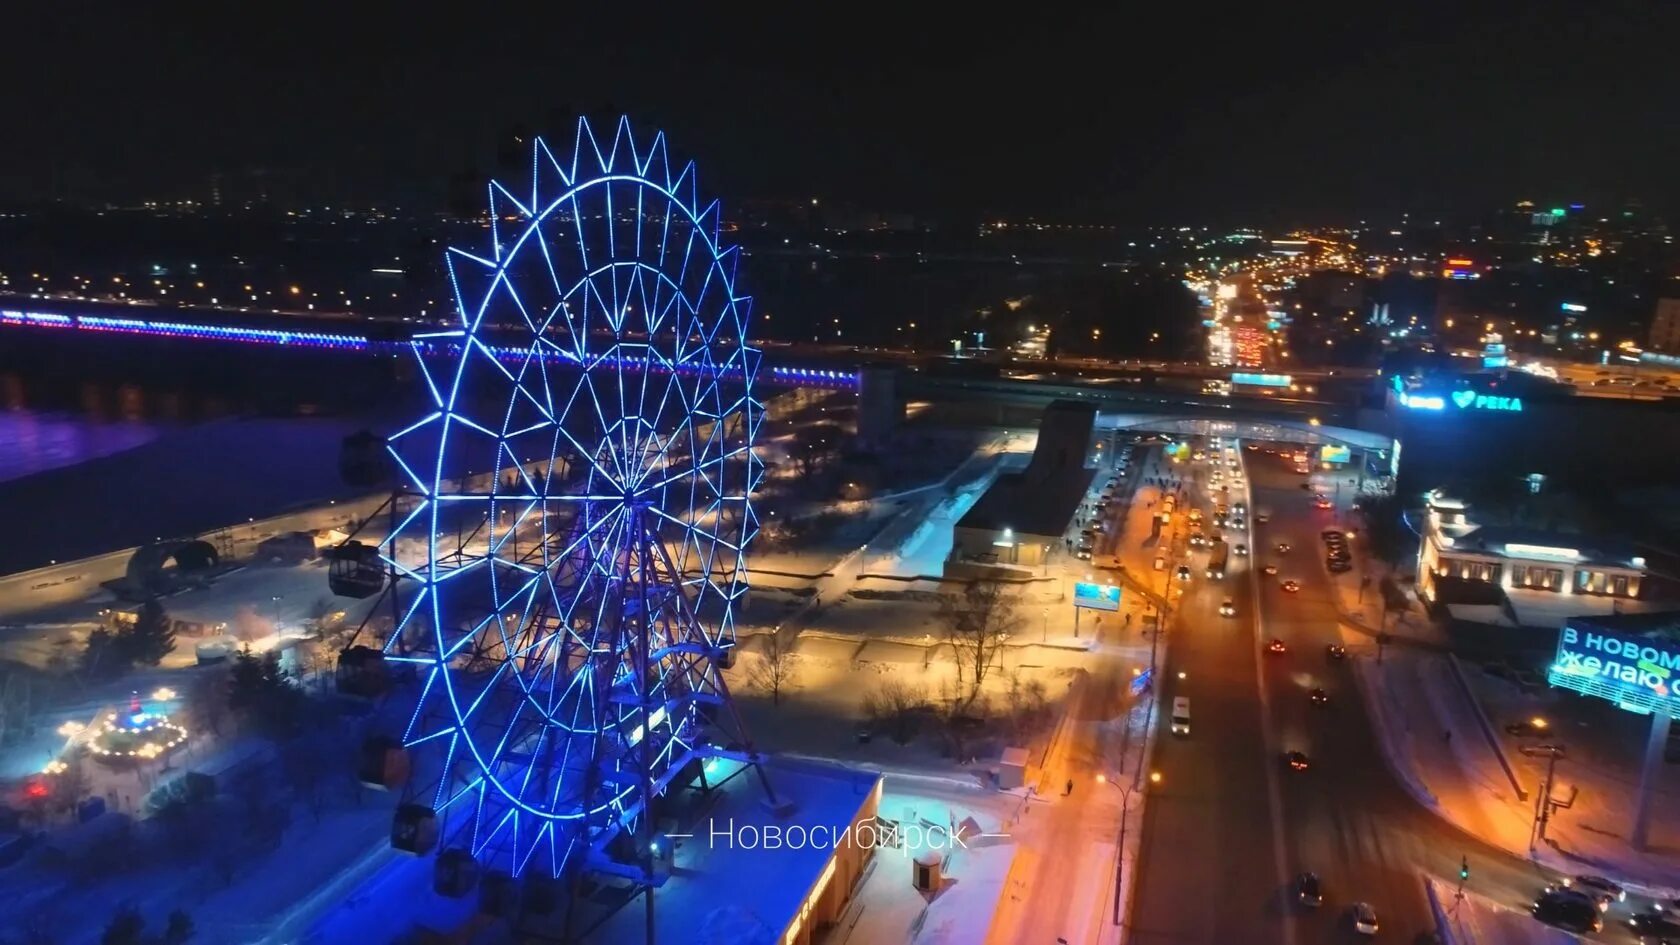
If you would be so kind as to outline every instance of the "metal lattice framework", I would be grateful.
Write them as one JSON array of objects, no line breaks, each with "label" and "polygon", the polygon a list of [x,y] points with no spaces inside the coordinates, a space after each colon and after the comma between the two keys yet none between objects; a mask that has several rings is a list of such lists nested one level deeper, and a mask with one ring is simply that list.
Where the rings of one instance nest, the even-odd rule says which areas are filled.
[{"label": "metal lattice framework", "polygon": [[416,764],[409,799],[435,810],[446,843],[518,875],[530,869],[557,876],[580,863],[612,863],[614,840],[651,836],[652,801],[695,764],[719,755],[753,760],[717,663],[734,644],[733,609],[747,589],[743,552],[758,528],[749,497],[764,474],[753,446],[763,407],[752,395],[760,354],[745,342],[750,300],[736,293],[737,249],[720,244],[719,204],[699,202],[694,165],[671,166],[662,134],[638,149],[626,118],[607,142],[580,120],[568,155],[534,140],[529,187],[489,184],[488,247],[482,254],[451,248],[446,255],[461,325],[415,342],[448,345],[458,357],[418,362],[434,411],[390,440],[399,469],[421,501],[381,547],[399,574],[417,588],[387,646],[387,661],[418,664],[419,697],[403,740]]}]

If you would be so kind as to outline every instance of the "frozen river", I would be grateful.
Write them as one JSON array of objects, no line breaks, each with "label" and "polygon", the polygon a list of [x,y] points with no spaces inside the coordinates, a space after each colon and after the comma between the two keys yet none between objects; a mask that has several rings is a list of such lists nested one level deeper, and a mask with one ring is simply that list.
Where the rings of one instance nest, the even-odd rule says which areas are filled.
[{"label": "frozen river", "polygon": [[17,479],[38,473],[72,466],[94,459],[120,452],[151,442],[169,430],[168,426],[151,422],[132,420],[99,421],[67,412],[50,412],[27,410],[0,411],[0,442],[8,445],[0,453],[0,482]]}]

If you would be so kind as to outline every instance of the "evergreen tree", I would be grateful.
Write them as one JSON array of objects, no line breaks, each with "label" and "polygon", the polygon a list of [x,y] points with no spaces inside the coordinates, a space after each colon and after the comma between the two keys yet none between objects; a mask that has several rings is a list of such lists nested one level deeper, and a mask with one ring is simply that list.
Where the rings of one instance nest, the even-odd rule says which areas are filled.
[{"label": "evergreen tree", "polygon": [[253,653],[247,647],[241,650],[232,668],[228,703],[231,708],[256,724],[270,735],[283,735],[294,730],[298,724],[300,711],[303,707],[303,694],[280,668],[278,656],[272,651],[260,655]]},{"label": "evergreen tree", "polygon": [[172,621],[162,605],[155,600],[149,600],[141,606],[134,624],[120,633],[117,640],[129,663],[156,666],[173,651],[175,644],[175,634]]},{"label": "evergreen tree", "polygon": [[112,678],[127,670],[130,665],[126,654],[114,635],[104,628],[97,628],[90,633],[80,659],[80,669],[86,675],[93,678]]},{"label": "evergreen tree", "polygon": [[183,945],[191,939],[195,932],[195,928],[190,916],[183,910],[177,909],[172,911],[168,917],[166,927],[161,939],[161,945]]},{"label": "evergreen tree", "polygon": [[144,936],[144,920],[137,910],[127,905],[119,908],[107,926],[101,938],[101,945],[145,945]]}]

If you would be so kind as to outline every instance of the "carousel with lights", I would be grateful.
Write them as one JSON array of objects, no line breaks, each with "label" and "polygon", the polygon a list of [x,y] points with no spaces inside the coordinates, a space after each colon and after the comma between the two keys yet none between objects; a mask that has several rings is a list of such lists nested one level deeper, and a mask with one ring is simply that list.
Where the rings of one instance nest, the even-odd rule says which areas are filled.
[{"label": "carousel with lights", "polygon": [[85,735],[83,740],[87,751],[102,762],[116,765],[148,762],[162,758],[184,744],[188,736],[185,728],[173,722],[162,711],[147,711],[137,693],[131,698],[127,711],[108,711]]}]

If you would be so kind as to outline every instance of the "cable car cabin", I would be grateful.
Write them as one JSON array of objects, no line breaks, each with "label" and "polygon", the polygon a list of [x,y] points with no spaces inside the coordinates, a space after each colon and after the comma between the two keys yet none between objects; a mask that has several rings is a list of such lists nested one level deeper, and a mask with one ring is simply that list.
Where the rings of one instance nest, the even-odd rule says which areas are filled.
[{"label": "cable car cabin", "polygon": [[358,781],[374,789],[391,790],[400,786],[406,781],[410,771],[409,759],[406,751],[394,738],[384,735],[373,735],[363,740],[358,767]]},{"label": "cable car cabin", "polygon": [[384,693],[390,683],[383,652],[375,648],[363,646],[353,646],[340,653],[336,673],[336,688],[340,694],[372,698]]},{"label": "cable car cabin", "polygon": [[439,829],[435,812],[428,806],[410,803],[398,806],[394,812],[391,839],[392,848],[424,856],[430,852],[437,842]]},{"label": "cable car cabin", "polygon": [[379,593],[384,586],[386,575],[386,564],[381,557],[377,547],[356,541],[349,541],[330,551],[328,582],[330,588],[336,595],[357,598],[367,598]]},{"label": "cable car cabin", "polygon": [[468,850],[460,848],[450,848],[439,853],[434,863],[434,891],[441,895],[453,898],[462,898],[472,891],[479,882],[479,869],[476,860]]}]

